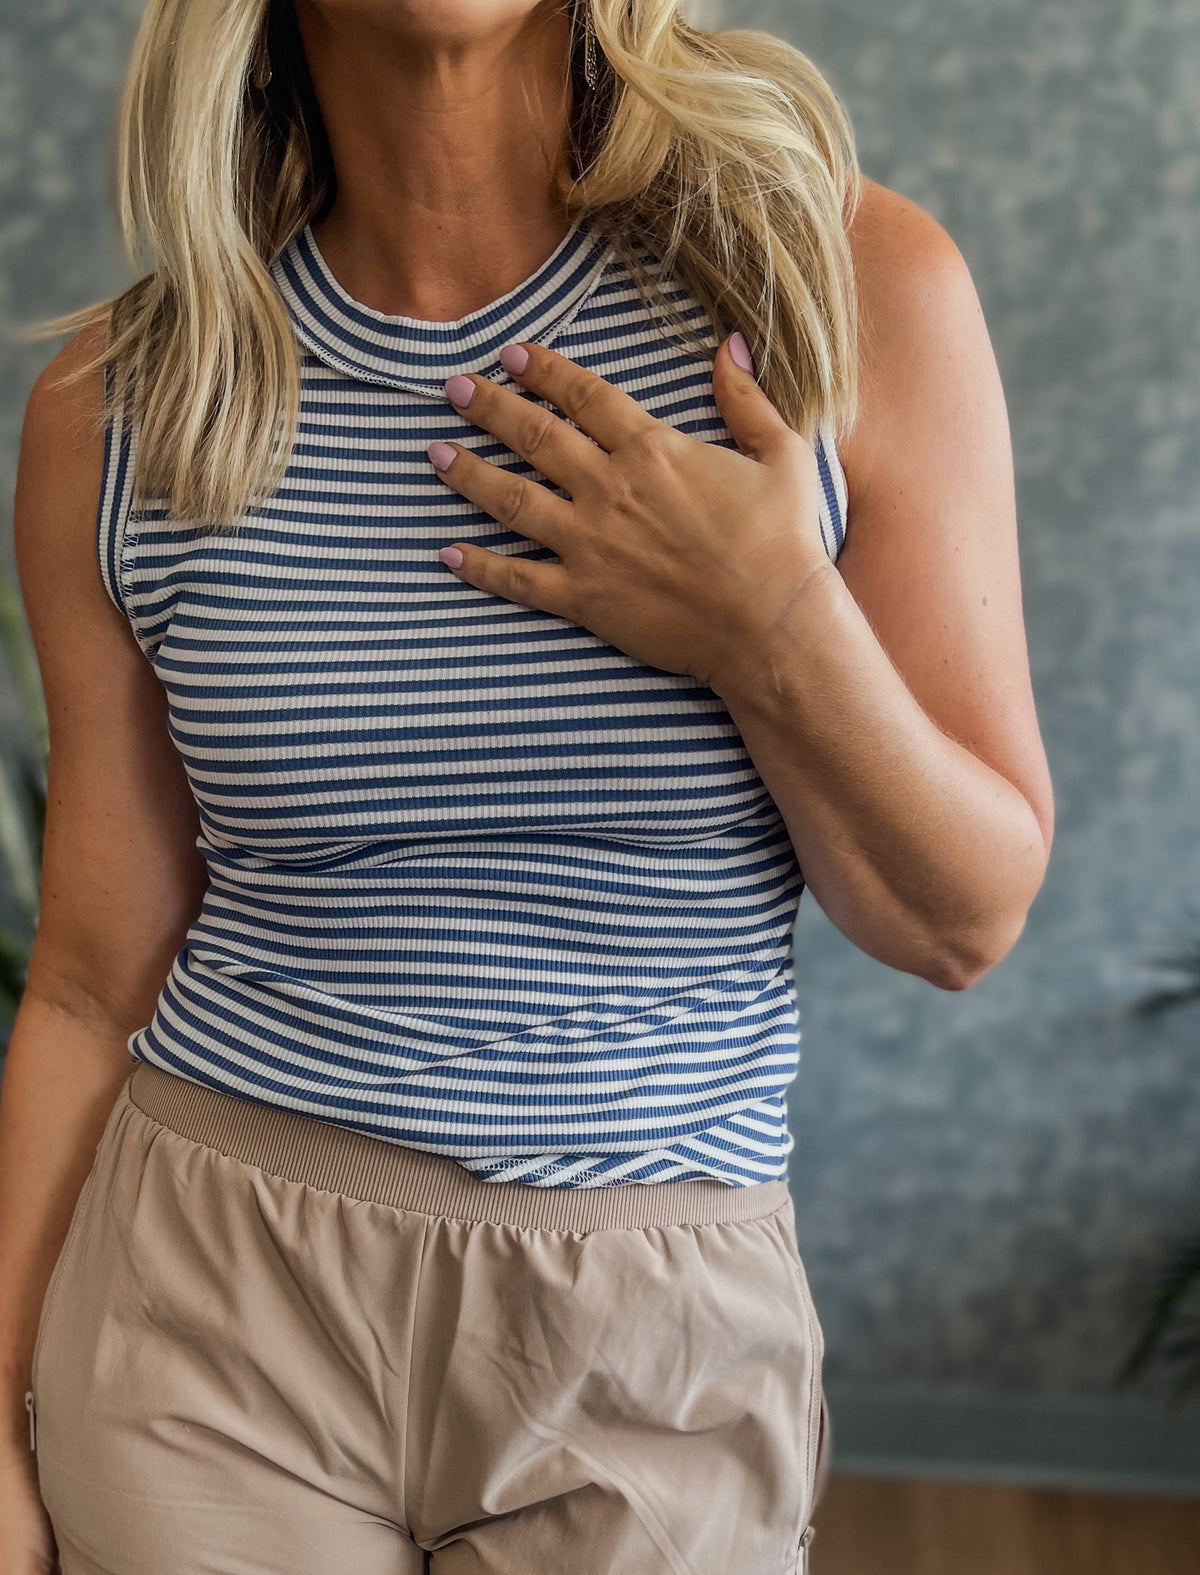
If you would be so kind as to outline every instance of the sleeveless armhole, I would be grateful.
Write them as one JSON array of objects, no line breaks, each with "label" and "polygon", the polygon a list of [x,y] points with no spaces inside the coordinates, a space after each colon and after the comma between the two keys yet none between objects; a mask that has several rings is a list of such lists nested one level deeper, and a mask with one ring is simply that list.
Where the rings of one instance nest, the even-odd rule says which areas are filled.
[{"label": "sleeveless armhole", "polygon": [[819,427],[816,454],[823,495],[820,513],[820,522],[823,540],[828,556],[835,562],[844,543],[847,522],[848,488],[844,472],[837,451],[832,424],[824,423]]},{"label": "sleeveless armhole", "polygon": [[[123,400],[109,415],[105,428],[102,479],[98,504],[96,527],[99,567],[106,592],[119,611],[132,623],[124,580],[125,537],[131,507],[136,435],[126,417],[125,404]],[[105,365],[106,398],[111,398],[115,380],[112,364]]]}]

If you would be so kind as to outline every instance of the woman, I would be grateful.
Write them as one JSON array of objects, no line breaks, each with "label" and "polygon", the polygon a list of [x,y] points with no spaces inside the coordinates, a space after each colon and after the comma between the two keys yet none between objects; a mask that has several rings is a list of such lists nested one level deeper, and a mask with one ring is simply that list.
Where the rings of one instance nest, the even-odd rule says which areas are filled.
[{"label": "woman", "polygon": [[37,382],[25,416],[17,495],[17,559],[47,696],[52,741],[41,919],[0,1099],[6,1436],[0,1572],[121,1570],[772,1572],[803,1569],[829,1450],[820,1380],[823,1346],[787,1198],[785,1094],[799,1057],[790,932],[803,884],[858,947],[943,989],[965,989],[1011,950],[1045,872],[1053,815],[1022,630],[1011,459],[1002,391],[972,282],[955,245],[921,209],[860,176],[839,100],[804,55],[765,34],[696,32],[667,0],[150,0],[121,113],[120,186],[128,237],[149,247],[150,271],[117,301],[57,321],[78,331]]}]

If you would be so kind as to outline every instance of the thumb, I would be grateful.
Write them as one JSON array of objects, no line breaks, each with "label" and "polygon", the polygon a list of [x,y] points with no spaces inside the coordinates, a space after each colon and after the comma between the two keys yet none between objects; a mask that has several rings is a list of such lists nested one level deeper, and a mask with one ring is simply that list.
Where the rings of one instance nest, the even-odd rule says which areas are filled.
[{"label": "thumb", "polygon": [[767,461],[781,448],[791,430],[756,381],[751,353],[741,330],[734,330],[722,344],[714,364],[713,383],[714,397],[720,414],[741,452],[759,461]]}]

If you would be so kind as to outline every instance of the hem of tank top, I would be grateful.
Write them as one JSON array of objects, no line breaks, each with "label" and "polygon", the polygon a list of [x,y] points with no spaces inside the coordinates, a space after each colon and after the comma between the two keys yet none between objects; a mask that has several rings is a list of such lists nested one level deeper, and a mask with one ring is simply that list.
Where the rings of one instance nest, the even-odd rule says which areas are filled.
[{"label": "hem of tank top", "polygon": [[[687,1175],[668,1178],[656,1177],[627,1179],[623,1178],[598,1183],[590,1187],[569,1183],[564,1184],[562,1190],[600,1190],[621,1185],[643,1186],[702,1180],[706,1180],[730,1187],[755,1185],[761,1180],[774,1180],[783,1179],[783,1175],[765,1178],[755,1178],[750,1181],[729,1180],[725,1176],[707,1172],[701,1175]],[[531,1185],[536,1185],[540,1179],[559,1173],[553,1169],[524,1172],[519,1177],[507,1178]],[[478,1172],[468,1171],[485,1184],[503,1185],[506,1178],[488,1176]],[[585,1176],[596,1173],[585,1170],[577,1173]]]},{"label": "hem of tank top", "polygon": [[[448,1158],[483,1183],[503,1184],[505,1178],[486,1175],[472,1167],[470,1156],[451,1154],[442,1149],[430,1148],[341,1120],[333,1113],[319,1115],[302,1110],[308,1119],[328,1121],[347,1130],[362,1133],[377,1140]],[[794,1137],[785,1126],[785,1145],[776,1154],[784,1166],[771,1175],[731,1179],[729,1172],[701,1171],[696,1174],[667,1178],[670,1182],[707,1180],[731,1187],[742,1187],[776,1182],[789,1176],[787,1161],[794,1149]],[[652,1155],[671,1155],[672,1145],[637,1151],[602,1149],[593,1152],[573,1150],[549,1151],[549,1157],[577,1161],[596,1161],[610,1158],[643,1159]],[[728,1120],[763,1102],[758,1099],[740,1110],[732,1112],[697,1132],[683,1134],[674,1142],[683,1143],[700,1138],[724,1125]],[[176,1076],[196,1081],[189,1073],[131,1052],[130,1058],[134,1069],[140,1065],[152,1066]],[[513,1179],[521,1182],[562,1173],[562,1165],[544,1165]],[[650,1185],[665,1178],[650,1177],[632,1181],[621,1179],[599,1183],[593,1190],[619,1185]],[[494,1163],[507,1167],[522,1158],[519,1153],[499,1157]],[[789,1085],[779,1088],[773,1096],[783,1107],[786,1116],[786,1098]],[[234,1093],[231,1089],[201,1082],[199,1086],[215,1088],[224,1093]],[[296,1109],[266,1100],[273,1108]],[[234,1097],[255,1100],[257,1096],[240,1093]],[[582,1169],[578,1174],[586,1175],[595,1173]],[[694,1166],[696,1156],[686,1156]]]},{"label": "hem of tank top", "polygon": [[[750,1186],[787,1178],[788,1173],[786,1168],[770,1176],[757,1176],[744,1180],[732,1179],[726,1174],[708,1171],[699,1174],[674,1177],[624,1178],[599,1183],[596,1187],[588,1190],[599,1190],[606,1186],[627,1185],[652,1185],[661,1183],[665,1179],[671,1181],[710,1180],[729,1187]],[[532,1171],[526,1171],[514,1179],[524,1182],[531,1182],[533,1178],[543,1178],[561,1173],[562,1166],[544,1166]],[[594,1156],[565,1152],[562,1156],[563,1160],[600,1159],[611,1157],[611,1151],[604,1151]],[[462,1166],[484,1183],[503,1184],[500,1177],[487,1175],[466,1165]],[[659,1154],[670,1150],[655,1149],[646,1152],[650,1154]],[[595,1171],[581,1170],[577,1174],[592,1175]],[[622,1154],[626,1158],[639,1158],[644,1156]]]}]

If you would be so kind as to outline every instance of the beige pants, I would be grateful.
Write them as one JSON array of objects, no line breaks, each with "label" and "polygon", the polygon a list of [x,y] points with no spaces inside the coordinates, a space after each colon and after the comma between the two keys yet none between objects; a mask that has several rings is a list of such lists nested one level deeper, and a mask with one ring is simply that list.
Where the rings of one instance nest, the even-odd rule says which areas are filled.
[{"label": "beige pants", "polygon": [[130,1073],[107,1124],[43,1302],[32,1375],[34,1437],[41,1491],[58,1541],[63,1575],[597,1575],[796,1575],[805,1569],[812,1506],[824,1480],[823,1339],[798,1249],[786,1181],[737,1188],[706,1181],[570,1190],[482,1182],[451,1161],[283,1109],[234,1098],[143,1063]]}]

